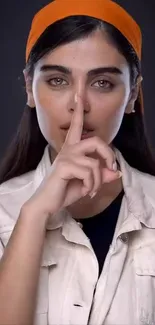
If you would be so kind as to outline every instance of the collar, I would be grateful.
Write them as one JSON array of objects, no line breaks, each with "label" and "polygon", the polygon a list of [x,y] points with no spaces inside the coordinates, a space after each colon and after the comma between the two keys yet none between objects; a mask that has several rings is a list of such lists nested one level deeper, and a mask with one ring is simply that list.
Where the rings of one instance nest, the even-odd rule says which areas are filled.
[{"label": "collar", "polygon": [[127,163],[122,155],[119,150],[115,149],[116,157],[120,165],[120,168],[123,174],[122,178],[123,186],[127,203],[130,218],[133,217],[148,228],[155,228],[155,190],[154,192],[155,177],[147,174],[145,174],[132,167]]}]

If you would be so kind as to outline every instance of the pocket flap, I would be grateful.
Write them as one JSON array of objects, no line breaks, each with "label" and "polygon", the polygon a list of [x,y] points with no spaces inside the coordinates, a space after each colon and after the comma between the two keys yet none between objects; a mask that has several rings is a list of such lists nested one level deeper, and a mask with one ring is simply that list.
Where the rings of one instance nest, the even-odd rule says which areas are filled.
[{"label": "pocket flap", "polygon": [[136,272],[137,276],[138,275],[144,276],[142,275],[149,276],[155,276],[155,243],[152,244],[138,249],[134,252],[134,260]]}]

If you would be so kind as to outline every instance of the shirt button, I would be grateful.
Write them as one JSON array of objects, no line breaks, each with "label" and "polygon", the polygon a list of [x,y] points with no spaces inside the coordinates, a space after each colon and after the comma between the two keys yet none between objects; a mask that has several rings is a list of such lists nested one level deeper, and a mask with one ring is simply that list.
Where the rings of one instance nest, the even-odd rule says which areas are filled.
[{"label": "shirt button", "polygon": [[128,241],[128,234],[124,233],[120,235],[119,238],[123,243],[127,243]]}]

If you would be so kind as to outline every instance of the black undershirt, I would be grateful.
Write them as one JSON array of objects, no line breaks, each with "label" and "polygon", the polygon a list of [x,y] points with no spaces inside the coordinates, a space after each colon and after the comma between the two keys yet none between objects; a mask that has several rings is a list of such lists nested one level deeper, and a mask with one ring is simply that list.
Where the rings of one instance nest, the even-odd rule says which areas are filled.
[{"label": "black undershirt", "polygon": [[124,195],[124,191],[122,191],[108,207],[102,212],[92,217],[78,220],[80,221],[80,222],[83,226],[83,230],[84,232],[90,240],[90,241],[95,253],[98,260],[99,266],[99,274],[100,276],[102,270],[105,259],[112,241],[117,221],[123,196]]}]

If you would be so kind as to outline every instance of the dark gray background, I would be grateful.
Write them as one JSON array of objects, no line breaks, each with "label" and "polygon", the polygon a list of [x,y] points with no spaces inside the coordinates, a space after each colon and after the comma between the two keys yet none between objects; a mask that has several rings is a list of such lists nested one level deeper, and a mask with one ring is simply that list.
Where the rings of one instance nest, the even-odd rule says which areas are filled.
[{"label": "dark gray background", "polygon": [[[8,144],[16,130],[17,126],[22,114],[26,101],[24,85],[24,80],[22,74],[25,62],[25,48],[28,34],[33,16],[39,9],[50,2],[46,0],[26,0],[7,0],[1,2],[0,15],[1,46],[0,49],[0,81],[1,97],[0,140],[0,158],[1,158]],[[155,96],[154,79],[155,69],[154,65],[155,51],[155,0],[120,0],[116,2],[122,5],[137,21],[141,27],[143,35],[143,46],[142,67],[142,71],[144,79],[143,83],[145,110],[145,118],[148,131],[153,147],[155,148],[154,112],[155,108]]]}]

